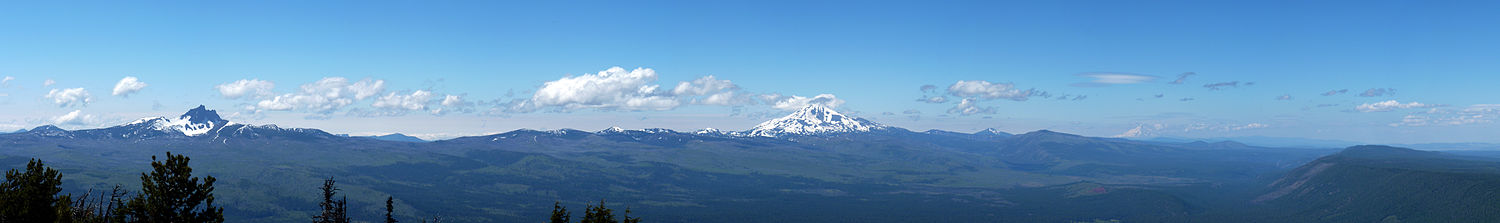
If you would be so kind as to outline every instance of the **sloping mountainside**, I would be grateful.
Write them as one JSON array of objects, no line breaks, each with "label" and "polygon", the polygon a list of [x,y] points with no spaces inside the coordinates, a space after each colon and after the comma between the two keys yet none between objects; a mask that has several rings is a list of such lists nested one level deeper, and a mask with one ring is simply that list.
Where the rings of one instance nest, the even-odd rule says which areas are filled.
[{"label": "sloping mountainside", "polygon": [[1315,160],[1292,171],[1270,185],[1269,191],[1253,200],[1260,204],[1257,216],[1265,216],[1267,222],[1494,222],[1500,219],[1500,163],[1484,158],[1470,157],[1384,146],[1355,146],[1338,153]]},{"label": "sloping mountainside", "polygon": [[523,222],[544,220],[554,200],[580,211],[584,203],[605,199],[620,210],[627,206],[650,222],[894,222],[975,221],[1065,222],[1107,220],[1150,222],[1188,221],[1254,198],[1258,190],[1287,171],[1333,151],[1262,148],[1231,143],[1162,143],[1086,137],[1044,130],[1016,135],[990,130],[973,133],[937,131],[912,132],[813,107],[746,132],[607,129],[593,132],[574,130],[525,130],[428,142],[403,142],[333,135],[319,130],[245,125],[221,119],[214,111],[199,106],[176,118],[150,118],[114,127],[73,131],[47,126],[0,137],[0,164],[13,168],[23,166],[28,158],[39,158],[64,172],[65,193],[107,189],[116,184],[135,189],[152,156],[169,151],[190,156],[195,172],[218,177],[218,198],[231,222],[299,222],[317,212],[317,189],[323,179],[335,176],[357,219],[379,219],[386,195],[396,198],[396,214],[407,220],[441,215],[447,222]]}]

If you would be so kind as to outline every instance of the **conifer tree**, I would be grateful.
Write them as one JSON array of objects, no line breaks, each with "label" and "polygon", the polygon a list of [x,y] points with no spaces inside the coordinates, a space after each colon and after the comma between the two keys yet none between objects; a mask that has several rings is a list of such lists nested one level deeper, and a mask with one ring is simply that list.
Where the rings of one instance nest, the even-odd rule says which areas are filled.
[{"label": "conifer tree", "polygon": [[607,208],[605,204],[605,201],[601,199],[600,203],[597,207],[592,205],[587,205],[587,207],[584,218],[579,223],[619,223],[615,219],[611,209]]},{"label": "conifer tree", "polygon": [[631,210],[628,206],[623,217],[623,223],[640,223],[641,219],[638,217],[633,218],[630,216]]},{"label": "conifer tree", "polygon": [[549,223],[570,223],[570,217],[571,213],[567,211],[565,207],[560,206],[560,202],[555,202],[551,217]]},{"label": "conifer tree", "polygon": [[39,160],[31,159],[24,172],[12,169],[7,172],[4,183],[0,183],[0,222],[52,222],[57,220],[59,212],[64,211],[70,207],[69,197],[65,196],[60,199],[55,195],[60,191],[61,178],[57,170],[47,167]]},{"label": "conifer tree", "polygon": [[325,181],[321,188],[323,197],[323,201],[319,204],[322,209],[321,213],[312,217],[314,223],[348,223],[350,220],[347,215],[346,198],[336,201],[333,198],[339,189],[335,185],[335,180],[331,177]]},{"label": "conifer tree", "polygon": [[211,176],[200,178],[192,176],[192,169],[189,165],[189,158],[182,155],[174,155],[168,152],[166,160],[158,162],[153,155],[151,165],[153,169],[149,174],[145,173],[141,174],[142,191],[117,210],[117,215],[122,216],[126,222],[224,222],[222,208],[213,206],[215,198],[213,194],[215,178]]},{"label": "conifer tree", "polygon": [[393,197],[389,196],[386,202],[386,206],[385,223],[397,223],[398,221],[394,219],[392,215],[393,211]]}]

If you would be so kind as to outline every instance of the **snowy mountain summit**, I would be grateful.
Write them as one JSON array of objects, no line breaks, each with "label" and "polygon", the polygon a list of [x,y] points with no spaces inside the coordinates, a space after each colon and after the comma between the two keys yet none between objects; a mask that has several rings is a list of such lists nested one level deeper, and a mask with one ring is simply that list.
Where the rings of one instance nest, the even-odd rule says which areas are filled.
[{"label": "snowy mountain summit", "polygon": [[205,109],[207,108],[201,105],[181,115],[178,119],[168,119],[164,117],[158,117],[144,118],[127,124],[124,126],[140,126],[159,131],[174,131],[179,132],[187,136],[196,136],[203,135],[217,129],[233,124],[233,123],[223,119],[213,110]]},{"label": "snowy mountain summit", "polygon": [[886,129],[890,127],[860,118],[846,116],[824,106],[814,104],[801,109],[789,115],[764,122],[747,131],[745,135],[752,136],[775,137],[789,135],[811,135],[833,133],[866,132]]}]

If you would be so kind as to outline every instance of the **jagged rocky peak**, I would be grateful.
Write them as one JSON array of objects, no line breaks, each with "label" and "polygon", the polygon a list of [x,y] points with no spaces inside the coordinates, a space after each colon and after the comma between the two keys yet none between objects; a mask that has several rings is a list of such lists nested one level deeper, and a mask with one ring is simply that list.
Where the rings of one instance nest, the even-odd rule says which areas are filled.
[{"label": "jagged rocky peak", "polygon": [[789,115],[761,123],[748,131],[746,135],[772,137],[787,135],[810,135],[831,133],[864,132],[885,129],[889,127],[863,119],[847,116],[825,106],[814,104],[803,108]]},{"label": "jagged rocky peak", "polygon": [[231,123],[219,116],[215,110],[208,110],[205,106],[201,105],[179,116],[179,119],[169,121],[160,127],[164,129],[169,129],[176,130],[188,136],[196,136],[205,134],[215,129],[221,128]]},{"label": "jagged rocky peak", "polygon": [[201,105],[197,107],[190,110],[179,117],[181,119],[185,119],[192,123],[214,123],[218,124],[227,123],[228,121],[223,119],[219,116],[215,110],[206,109],[207,106]]}]

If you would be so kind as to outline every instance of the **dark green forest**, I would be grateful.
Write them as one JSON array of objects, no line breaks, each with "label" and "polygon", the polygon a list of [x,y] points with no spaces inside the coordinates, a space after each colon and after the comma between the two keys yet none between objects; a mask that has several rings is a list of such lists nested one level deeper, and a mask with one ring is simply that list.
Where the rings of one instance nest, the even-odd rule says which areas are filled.
[{"label": "dark green forest", "polygon": [[[42,160],[31,159],[24,170],[11,169],[6,174],[4,182],[0,184],[0,223],[16,222],[101,223],[125,222],[130,223],[182,222],[187,223],[213,223],[224,222],[224,209],[214,205],[214,184],[216,180],[213,176],[193,177],[188,157],[167,152],[165,160],[157,161],[153,155],[150,173],[141,173],[141,190],[133,195],[116,185],[108,195],[94,194],[92,190],[76,197],[72,194],[62,194],[62,176],[59,171],[46,166]],[[328,178],[320,189],[324,200],[318,205],[322,212],[311,217],[313,223],[348,223],[353,221],[348,214],[347,198],[340,197],[336,200],[338,189],[333,178]],[[641,223],[641,218],[630,216],[631,210],[627,208],[621,222],[616,220],[612,209],[608,208],[602,199],[597,205],[589,204],[580,223]],[[570,223],[570,212],[556,202],[549,223]],[[394,197],[387,197],[385,208],[385,218],[380,222],[391,223],[401,222],[392,215],[394,211]],[[419,221],[441,223],[441,216]]]}]

